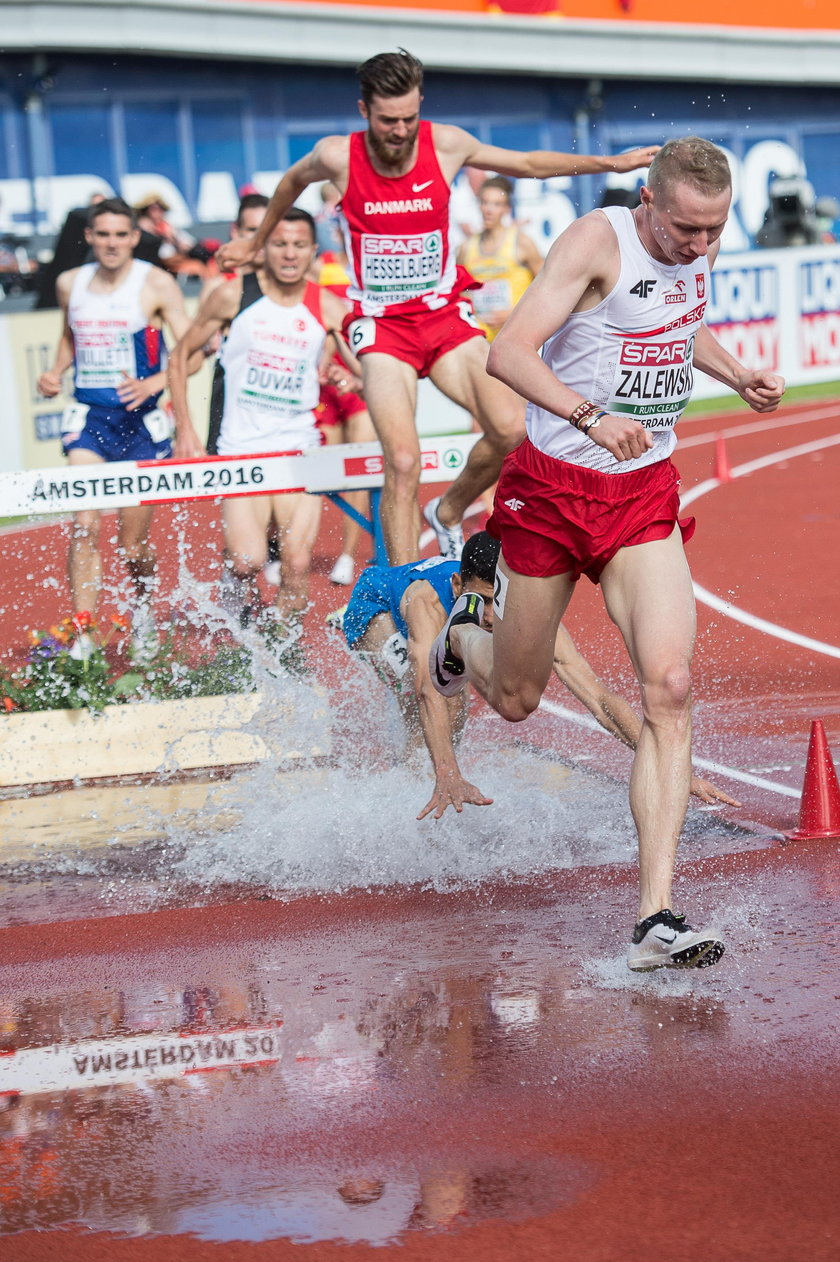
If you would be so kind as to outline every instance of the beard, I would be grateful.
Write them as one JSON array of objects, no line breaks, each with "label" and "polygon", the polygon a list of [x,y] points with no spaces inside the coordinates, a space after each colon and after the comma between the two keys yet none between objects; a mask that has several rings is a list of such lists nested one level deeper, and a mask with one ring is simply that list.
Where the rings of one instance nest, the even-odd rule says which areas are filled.
[{"label": "beard", "polygon": [[419,127],[417,125],[398,146],[388,145],[369,128],[367,134],[368,143],[373,154],[383,166],[395,168],[402,166],[406,159],[411,153],[417,138]]}]

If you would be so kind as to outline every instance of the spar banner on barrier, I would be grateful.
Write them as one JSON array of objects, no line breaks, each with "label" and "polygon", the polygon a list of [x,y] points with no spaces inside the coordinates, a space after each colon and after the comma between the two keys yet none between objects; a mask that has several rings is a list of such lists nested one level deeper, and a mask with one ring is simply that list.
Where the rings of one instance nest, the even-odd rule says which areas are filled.
[{"label": "spar banner on barrier", "polygon": [[[322,493],[382,487],[384,480],[384,462],[380,445],[374,442],[313,448],[303,452],[234,457],[213,457],[184,461],[119,462],[0,473],[0,516],[25,516],[152,505],[192,500],[300,492]],[[460,435],[422,441],[421,450],[421,482],[450,482],[459,474],[478,435]]]}]

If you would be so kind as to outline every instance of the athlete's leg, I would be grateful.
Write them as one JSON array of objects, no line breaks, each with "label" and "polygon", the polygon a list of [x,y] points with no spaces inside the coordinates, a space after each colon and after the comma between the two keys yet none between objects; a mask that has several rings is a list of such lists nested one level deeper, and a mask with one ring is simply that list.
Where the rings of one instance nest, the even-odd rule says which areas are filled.
[{"label": "athlete's leg", "polygon": [[454,625],[448,635],[455,654],[464,661],[467,678],[495,710],[508,721],[522,721],[537,708],[552,671],[555,640],[558,626],[575,586],[566,574],[537,578],[520,575],[510,570],[501,555],[497,568],[492,634],[470,623]]},{"label": "athlete's leg", "polygon": [[147,601],[153,591],[156,567],[156,556],[148,537],[154,510],[152,506],[140,506],[121,509],[119,516],[119,527],[118,550],[125,563],[133,583],[137,600]]},{"label": "athlete's leg", "polygon": [[[95,611],[101,585],[101,559],[99,548],[101,513],[97,510],[88,510],[74,514],[68,556],[68,575],[74,612]],[[78,466],[106,463],[102,457],[87,448],[73,448],[67,454],[69,466]]]},{"label": "athlete's leg", "polygon": [[322,505],[321,496],[303,493],[271,496],[271,509],[278,531],[278,543],[280,555],[281,581],[277,591],[276,604],[281,621],[298,620],[307,609],[309,596],[309,578],[312,554],[321,519]]},{"label": "athlete's leg", "polygon": [[607,610],[622,633],[641,687],[643,722],[631,774],[630,802],[639,838],[640,876],[640,920],[671,905],[671,885],[678,841],[687,807],[691,774],[691,690],[690,669],[695,633],[695,601],[679,528],[668,539],[623,548],[604,569],[601,580]]},{"label": "athlete's leg", "polygon": [[473,447],[464,469],[456,480],[448,487],[437,508],[438,519],[445,525],[451,525],[461,520],[468,506],[497,480],[504,456],[524,438],[524,403],[509,387],[486,373],[488,343],[482,338],[474,337],[449,351],[434,364],[430,374],[432,381],[446,395],[476,418],[484,434]]},{"label": "athlete's leg", "polygon": [[257,496],[244,498],[228,498],[222,502],[222,520],[227,560],[226,564],[235,577],[249,580],[263,567],[267,557],[267,532],[272,513],[271,496]]},{"label": "athlete's leg", "polygon": [[402,565],[417,560],[420,523],[417,496],[420,473],[420,447],[416,429],[417,374],[413,368],[390,355],[372,352],[361,357],[365,398],[377,436],[383,448],[385,481],[380,501],[380,516],[390,565]]}]

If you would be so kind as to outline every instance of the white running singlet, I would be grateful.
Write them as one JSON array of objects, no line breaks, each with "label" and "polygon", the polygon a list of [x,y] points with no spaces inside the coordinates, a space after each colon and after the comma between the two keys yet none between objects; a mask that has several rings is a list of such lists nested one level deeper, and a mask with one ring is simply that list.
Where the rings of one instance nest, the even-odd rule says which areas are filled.
[{"label": "white running singlet", "polygon": [[217,448],[219,455],[243,455],[298,451],[321,443],[314,410],[320,400],[318,369],[327,332],[321,318],[319,287],[309,282],[301,301],[292,307],[282,306],[264,295],[238,313],[231,322],[229,333],[219,355],[224,371],[224,406]]},{"label": "white running singlet", "polygon": [[570,315],[563,325],[543,346],[540,355],[560,381],[611,414],[631,416],[653,432],[654,446],[639,458],[621,462],[562,418],[529,403],[525,424],[531,443],[549,456],[605,473],[624,473],[667,459],[676,447],[675,425],[690,398],[692,388],[694,340],[702,322],[709,295],[710,279],[707,259],[703,256],[690,265],[666,265],[654,260],[640,242],[631,211],[621,206],[602,209],[617,235],[621,263],[619,279],[612,291],[595,308]]}]

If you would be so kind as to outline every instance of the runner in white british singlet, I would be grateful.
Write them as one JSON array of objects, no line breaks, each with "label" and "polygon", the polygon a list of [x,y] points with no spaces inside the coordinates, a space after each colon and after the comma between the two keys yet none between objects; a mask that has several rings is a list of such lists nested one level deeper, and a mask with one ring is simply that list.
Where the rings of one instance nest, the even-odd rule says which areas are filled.
[{"label": "runner in white british singlet", "polygon": [[219,256],[224,267],[242,265],[258,250],[280,217],[309,184],[329,179],[339,188],[354,307],[346,323],[349,342],[363,364],[364,394],[385,455],[385,481],[380,510],[390,563],[405,564],[417,558],[420,521],[416,495],[420,471],[420,451],[415,422],[417,377],[428,376],[447,395],[477,418],[484,434],[473,449],[465,469],[429,514],[443,554],[458,557],[463,541],[460,522],[468,505],[496,480],[503,456],[520,442],[524,432],[521,403],[509,389],[486,375],[487,346],[464,292],[474,283],[449,253],[449,187],[464,164],[517,177],[537,177],[631,170],[648,164],[656,147],[605,157],[538,151],[523,153],[482,144],[459,127],[419,121],[424,67],[405,50],[377,55],[360,67],[360,111],[368,129],[349,136],[327,136],[286,172],[273,195],[265,221],[253,242],[225,245]]},{"label": "runner in white british singlet", "polygon": [[[62,443],[71,466],[111,461],[160,459],[171,456],[171,420],[157,405],[166,382],[163,325],[167,324],[177,339],[189,324],[180,289],[171,275],[132,256],[140,237],[133,210],[119,198],[103,200],[91,209],[85,235],[96,261],[60,274],[55,289],[66,319],[52,368],[39,377],[38,390],[52,398],[61,392],[63,373],[74,366],[74,400],[62,418]],[[151,658],[158,646],[152,609],[156,564],[148,536],[154,509],[147,506],[119,510],[119,549],[132,582],[132,643],[137,658]],[[101,513],[95,509],[75,514],[67,568],[75,611],[95,611],[101,582],[99,543]]]}]

